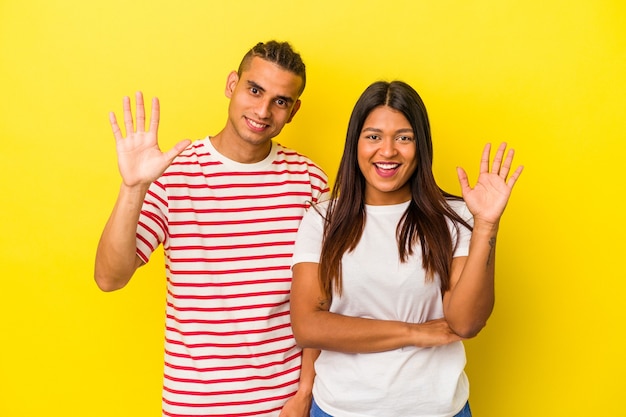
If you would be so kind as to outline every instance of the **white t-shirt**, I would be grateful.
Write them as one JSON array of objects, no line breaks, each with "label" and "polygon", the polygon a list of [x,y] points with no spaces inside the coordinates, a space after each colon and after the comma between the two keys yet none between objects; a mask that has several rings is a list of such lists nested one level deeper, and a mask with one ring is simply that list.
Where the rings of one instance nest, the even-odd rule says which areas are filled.
[{"label": "white t-shirt", "polygon": [[[329,351],[323,351],[315,363],[316,375],[313,392],[316,403],[326,412],[336,417],[363,417],[367,416],[386,417],[411,416],[446,417],[453,416],[461,410],[469,397],[469,385],[464,370],[466,360],[463,343],[457,342],[448,345],[431,348],[408,347],[379,353],[353,354]],[[345,253],[342,260],[343,276],[343,293],[341,297],[335,294],[329,311],[348,316],[419,323],[443,317],[442,297],[439,277],[427,283],[422,263],[421,249],[417,247],[408,262],[400,263],[395,228],[410,203],[406,202],[398,205],[382,206],[366,206],[366,221],[362,238],[354,251]],[[293,263],[308,262],[319,263],[324,219],[315,210],[309,209],[301,224],[296,241]],[[460,240],[453,257],[467,256],[471,234],[467,228],[459,226]],[[472,218],[463,201],[450,201],[450,205],[465,219],[471,222]],[[454,242],[457,230],[449,222]],[[317,207],[324,213],[328,204],[322,204]]]}]

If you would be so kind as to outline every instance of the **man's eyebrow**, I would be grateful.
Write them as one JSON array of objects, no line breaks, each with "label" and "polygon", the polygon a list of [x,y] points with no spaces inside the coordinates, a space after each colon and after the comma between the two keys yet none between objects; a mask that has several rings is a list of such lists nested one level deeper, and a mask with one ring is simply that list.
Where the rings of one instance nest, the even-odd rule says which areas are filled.
[{"label": "man's eyebrow", "polygon": [[247,83],[250,86],[248,87],[253,87],[263,92],[265,92],[265,89],[261,86],[254,82],[255,81],[248,80]]},{"label": "man's eyebrow", "polygon": [[[266,90],[261,86],[255,82],[248,79],[247,83],[249,87],[258,89],[258,90],[262,92],[266,92]],[[294,98],[293,98],[286,96],[278,95],[276,98],[284,101],[291,104],[295,101]]]}]

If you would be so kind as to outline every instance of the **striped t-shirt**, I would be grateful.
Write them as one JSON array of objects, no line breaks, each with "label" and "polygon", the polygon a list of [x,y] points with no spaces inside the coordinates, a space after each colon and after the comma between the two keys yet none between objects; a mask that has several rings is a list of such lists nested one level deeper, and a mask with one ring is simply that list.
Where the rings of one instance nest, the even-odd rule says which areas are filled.
[{"label": "striped t-shirt", "polygon": [[137,230],[137,253],[145,263],[159,244],[163,244],[166,262],[167,292],[163,397],[163,416],[277,416],[285,402],[297,391],[302,354],[292,335],[289,316],[290,268],[295,236],[302,217],[309,204],[326,198],[328,188],[326,174],[308,158],[273,142],[269,157],[259,163],[243,164],[229,160],[216,151],[208,138],[195,142],[178,157],[161,177],[152,184],[144,202]]}]

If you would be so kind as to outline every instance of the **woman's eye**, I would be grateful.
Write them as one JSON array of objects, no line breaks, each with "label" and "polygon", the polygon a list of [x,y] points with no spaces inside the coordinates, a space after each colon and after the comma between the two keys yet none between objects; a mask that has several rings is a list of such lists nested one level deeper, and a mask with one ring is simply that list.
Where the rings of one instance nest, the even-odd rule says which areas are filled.
[{"label": "woman's eye", "polygon": [[408,136],[402,136],[398,137],[398,140],[401,141],[412,141],[413,139],[412,137]]}]

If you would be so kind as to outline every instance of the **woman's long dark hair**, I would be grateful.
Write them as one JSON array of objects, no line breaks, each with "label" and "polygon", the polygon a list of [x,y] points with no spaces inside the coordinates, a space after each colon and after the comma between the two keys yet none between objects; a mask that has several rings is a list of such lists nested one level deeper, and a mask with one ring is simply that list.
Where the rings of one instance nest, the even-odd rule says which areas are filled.
[{"label": "woman's long dark hair", "polygon": [[340,295],[342,290],[342,274],[341,261],[345,252],[354,250],[360,240],[366,220],[364,196],[365,179],[358,166],[357,148],[364,122],[371,111],[380,106],[386,106],[401,112],[411,124],[415,136],[417,167],[410,179],[412,197],[409,206],[400,221],[396,230],[400,260],[406,262],[418,241],[421,247],[424,268],[430,281],[436,275],[440,276],[442,292],[448,289],[453,250],[457,242],[452,242],[452,236],[446,220],[451,219],[458,231],[459,223],[470,229],[470,225],[449,206],[448,200],[461,198],[443,191],[436,183],[432,171],[433,152],[429,121],[425,106],[418,93],[409,85],[400,81],[386,82],[380,81],[369,86],[359,98],[350,117],[344,150],[325,220],[323,241],[320,264],[320,280],[326,295],[330,300],[334,289]]}]

